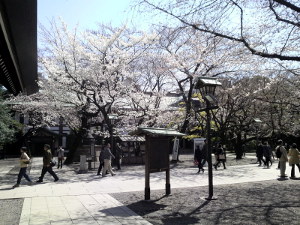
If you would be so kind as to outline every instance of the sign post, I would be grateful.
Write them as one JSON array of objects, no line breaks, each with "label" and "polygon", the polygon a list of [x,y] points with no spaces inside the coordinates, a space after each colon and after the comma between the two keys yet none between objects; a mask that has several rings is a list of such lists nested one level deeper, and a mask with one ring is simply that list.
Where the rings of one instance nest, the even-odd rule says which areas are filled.
[{"label": "sign post", "polygon": [[178,156],[179,144],[179,139],[176,137],[174,140],[173,148],[172,153],[172,161],[177,161]]}]

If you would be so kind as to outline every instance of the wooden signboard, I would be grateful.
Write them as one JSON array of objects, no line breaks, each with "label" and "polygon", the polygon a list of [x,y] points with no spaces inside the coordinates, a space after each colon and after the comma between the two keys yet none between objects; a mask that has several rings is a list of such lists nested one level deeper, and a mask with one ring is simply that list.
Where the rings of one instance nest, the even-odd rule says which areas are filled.
[{"label": "wooden signboard", "polygon": [[145,200],[150,200],[150,173],[161,172],[166,171],[166,186],[165,184],[166,191],[166,195],[169,195],[171,193],[170,182],[170,165],[169,158],[170,140],[176,136],[183,136],[185,135],[174,130],[159,128],[140,128],[134,133],[140,135],[145,135],[146,139],[145,162]]}]

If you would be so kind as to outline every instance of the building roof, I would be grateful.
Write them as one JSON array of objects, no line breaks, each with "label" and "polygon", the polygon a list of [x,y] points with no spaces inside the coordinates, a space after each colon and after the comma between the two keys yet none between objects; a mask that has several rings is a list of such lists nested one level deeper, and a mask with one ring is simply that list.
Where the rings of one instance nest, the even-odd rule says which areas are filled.
[{"label": "building roof", "polygon": [[159,128],[145,127],[139,127],[137,131],[133,132],[137,135],[141,135],[158,136],[185,136],[185,134],[184,134],[172,129]]},{"label": "building roof", "polygon": [[121,135],[123,136],[119,136],[120,140],[124,142],[145,142],[145,137],[141,136],[137,136],[125,135]]},{"label": "building roof", "polygon": [[0,77],[0,83],[10,92],[16,96],[19,92],[24,92],[28,94],[31,94],[39,90],[36,82],[37,78],[37,0],[1,0],[0,3]]}]

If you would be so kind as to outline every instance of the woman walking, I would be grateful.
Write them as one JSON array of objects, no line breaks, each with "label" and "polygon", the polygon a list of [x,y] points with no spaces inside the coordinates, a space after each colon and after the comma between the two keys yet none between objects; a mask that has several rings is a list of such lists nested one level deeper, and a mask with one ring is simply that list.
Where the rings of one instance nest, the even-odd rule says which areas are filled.
[{"label": "woman walking", "polygon": [[203,165],[202,162],[204,158],[204,156],[202,150],[201,151],[199,146],[197,146],[195,150],[194,159],[196,163],[197,161],[198,168],[198,172],[196,173],[200,173],[201,170],[204,173]]},{"label": "woman walking", "polygon": [[28,155],[27,154],[27,149],[26,147],[22,147],[20,150],[21,154],[20,159],[20,170],[18,176],[17,183],[12,188],[19,187],[22,177],[24,176],[27,181],[31,183],[30,184],[32,183],[31,179],[29,177],[26,172],[27,172],[27,168],[29,163],[30,163],[30,159]]},{"label": "woman walking", "polygon": [[57,168],[58,170],[60,166],[61,170],[62,168],[64,157],[64,148],[63,150],[62,146],[59,146],[58,150],[57,151],[58,163]]},{"label": "woman walking", "polygon": [[217,169],[218,167],[221,162],[222,162],[224,169],[226,169],[226,165],[225,164],[226,160],[226,156],[223,148],[221,144],[219,144],[217,149],[216,152],[217,163],[214,166],[217,171]]},{"label": "woman walking", "polygon": [[289,165],[292,167],[291,172],[291,177],[289,178],[295,178],[295,164],[298,168],[300,173],[300,158],[299,160],[300,155],[299,150],[298,151],[296,143],[293,143],[291,149],[290,147],[288,155],[289,157]]}]

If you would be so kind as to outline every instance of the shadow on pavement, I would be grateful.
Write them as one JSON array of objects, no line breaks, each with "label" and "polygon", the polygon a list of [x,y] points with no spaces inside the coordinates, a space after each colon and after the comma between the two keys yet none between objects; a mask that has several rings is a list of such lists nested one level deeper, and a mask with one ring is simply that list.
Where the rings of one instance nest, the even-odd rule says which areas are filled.
[{"label": "shadow on pavement", "polygon": [[207,202],[204,198],[208,192],[207,187],[183,188],[172,190],[172,195],[166,198],[159,198],[163,194],[162,190],[151,192],[151,198],[158,200],[153,203],[149,202],[141,201],[143,197],[143,192],[115,193],[112,196],[151,223],[156,224],[177,225],[182,224],[205,224],[209,225],[218,224],[227,224],[225,225],[240,224],[289,224],[298,225],[300,217],[300,199],[298,194],[294,194],[300,192],[300,186],[297,180],[287,180],[283,183],[276,180],[267,181],[215,186],[214,192],[217,200]]}]

